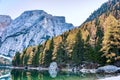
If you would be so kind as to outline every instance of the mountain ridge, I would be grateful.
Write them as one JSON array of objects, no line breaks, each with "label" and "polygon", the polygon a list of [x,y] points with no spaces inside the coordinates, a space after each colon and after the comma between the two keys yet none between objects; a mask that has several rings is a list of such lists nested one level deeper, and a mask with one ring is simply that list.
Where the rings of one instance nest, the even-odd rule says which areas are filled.
[{"label": "mountain ridge", "polygon": [[[84,62],[92,62],[102,64],[100,65],[110,64],[110,63],[120,66],[119,64],[114,64],[117,62],[115,61],[120,61],[119,50],[120,44],[119,46],[120,36],[120,32],[119,24],[120,17],[119,19],[120,13],[120,0],[112,0],[114,1],[109,1],[106,3],[102,5],[102,7],[95,11],[99,11],[94,13],[91,15],[96,17],[91,18],[91,16],[87,19],[89,20],[84,22],[80,27],[72,29],[72,30],[65,32],[61,35],[48,40],[44,43],[44,44],[32,47],[32,46],[25,49],[22,53],[23,54],[17,53],[13,60],[13,65],[31,65],[36,66],[41,65],[48,66],[51,61],[55,61],[61,65],[64,65],[68,63],[78,65],[83,63]],[[17,57],[19,57],[21,62],[21,64],[15,64]],[[26,63],[22,63],[24,62],[23,58],[26,58],[27,62]],[[108,3],[112,4],[110,7],[108,4]],[[106,9],[106,10],[104,9],[105,7]],[[97,14],[99,15],[96,15]]]},{"label": "mountain ridge", "polygon": [[7,28],[2,35],[1,40],[0,51],[1,49],[0,53],[2,54],[5,54],[11,56],[13,56],[14,55],[16,51],[21,51],[25,48],[29,46],[40,44],[42,43],[46,40],[53,37],[54,36],[56,36],[62,34],[64,32],[73,28],[73,25],[71,24],[66,23],[65,21],[65,17],[61,17],[53,16],[49,14],[48,14],[42,10],[34,10],[30,11],[27,11],[23,12],[20,16],[13,21],[12,22]]},{"label": "mountain ridge", "polygon": [[[103,14],[101,13],[107,13],[105,12],[113,11],[115,7],[117,7],[116,10],[119,10],[119,5],[118,5],[120,1],[120,0],[110,0],[106,2],[101,5],[100,8],[99,8],[90,15],[85,22],[91,21],[92,20],[100,16],[101,15]],[[120,19],[119,15],[118,18]],[[116,13],[117,13],[117,12],[116,11]],[[113,13],[112,12],[112,14],[113,14]],[[115,15],[115,14],[114,13],[114,15]]]},{"label": "mountain ridge", "polygon": [[12,21],[11,17],[7,15],[0,15],[0,36],[1,36],[7,26],[10,25],[10,24]]}]

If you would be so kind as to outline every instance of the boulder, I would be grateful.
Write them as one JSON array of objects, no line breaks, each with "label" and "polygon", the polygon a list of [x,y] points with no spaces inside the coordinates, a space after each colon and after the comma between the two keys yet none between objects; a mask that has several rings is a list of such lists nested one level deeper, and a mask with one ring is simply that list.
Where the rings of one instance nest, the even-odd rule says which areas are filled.
[{"label": "boulder", "polygon": [[54,78],[57,76],[57,71],[58,67],[56,62],[52,62],[49,67],[48,71],[51,77]]},{"label": "boulder", "polygon": [[102,72],[107,73],[114,73],[118,71],[119,70],[118,67],[112,65],[108,65],[106,66],[100,67],[95,71],[98,73],[104,73]]}]

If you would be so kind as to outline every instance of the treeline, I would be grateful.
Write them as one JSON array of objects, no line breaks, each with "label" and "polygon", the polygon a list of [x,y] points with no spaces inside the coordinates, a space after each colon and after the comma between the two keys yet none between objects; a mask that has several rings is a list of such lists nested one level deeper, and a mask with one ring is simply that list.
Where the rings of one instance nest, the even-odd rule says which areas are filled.
[{"label": "treeline", "polygon": [[[98,15],[92,20],[83,24],[82,25],[81,27],[77,28],[74,29],[64,33],[61,35],[48,40],[43,44],[38,46],[34,46],[34,47],[31,46],[27,48],[21,53],[17,52],[12,62],[13,65],[16,66],[25,66],[29,65],[34,66],[49,66],[49,65],[52,61],[56,61],[59,65],[65,65],[68,63],[74,65],[79,65],[84,63],[82,62],[91,62],[98,63],[102,65],[109,64],[113,64],[119,66],[120,66],[120,24],[119,20],[120,18],[120,4],[119,0],[113,0],[112,2],[105,3],[102,8],[99,9],[98,10],[103,9],[104,6],[108,6],[109,7],[104,9],[106,9],[105,12],[104,12],[99,15]],[[109,5],[107,4],[109,3]],[[111,9],[108,9],[109,8]]]},{"label": "treeline", "polygon": [[56,61],[59,65],[66,65],[67,63],[77,65],[83,64],[84,61],[93,62],[102,64],[104,60],[100,56],[103,54],[100,52],[99,51],[101,47],[99,43],[100,41],[97,42],[95,46],[95,48],[91,46],[88,42],[89,41],[89,37],[88,35],[88,40],[86,41],[85,42],[82,38],[81,30],[78,30],[76,34],[75,35],[74,40],[71,42],[74,42],[74,44],[70,45],[72,43],[66,43],[68,42],[67,39],[68,39],[67,37],[69,36],[68,33],[66,33],[60,36],[61,40],[62,39],[59,43],[60,44],[54,43],[56,42],[55,39],[51,38],[53,39],[46,41],[44,45],[40,45],[35,47],[30,47],[24,50],[23,53],[21,53],[17,52],[12,62],[13,65],[16,66],[28,66],[26,65],[33,66],[49,66],[49,65],[52,61]]}]

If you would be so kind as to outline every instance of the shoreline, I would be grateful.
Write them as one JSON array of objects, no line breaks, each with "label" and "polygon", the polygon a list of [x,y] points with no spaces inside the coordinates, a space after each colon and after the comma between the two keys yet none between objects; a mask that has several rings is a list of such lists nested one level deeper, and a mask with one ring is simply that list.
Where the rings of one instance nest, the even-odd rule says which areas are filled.
[{"label": "shoreline", "polygon": [[[23,67],[11,66],[0,66],[0,68],[11,69],[25,70],[35,70],[42,71],[49,70],[49,66],[48,68],[42,67],[33,67],[27,66]],[[89,73],[95,73],[97,69],[81,69],[77,70],[72,68],[64,68],[60,69],[58,68],[54,70],[59,71],[71,72],[75,72],[76,74],[76,72]]]},{"label": "shoreline", "polygon": [[[18,69],[27,70],[39,70],[40,71],[49,70],[49,66],[48,68],[42,67],[33,67],[27,66],[23,67],[11,66],[0,66],[0,68],[5,68],[12,69],[16,69],[20,70]],[[68,72],[66,71],[71,72],[76,72],[89,73],[95,73],[96,71],[96,69],[82,69],[76,70],[72,68],[65,68],[59,69],[58,67],[58,70]]]},{"label": "shoreline", "polygon": [[115,73],[120,73],[120,67],[117,67],[112,65],[108,65],[106,66],[99,67],[96,69],[88,69],[84,68],[78,69],[76,67],[68,68],[61,68],[63,69],[56,67],[57,68],[51,67],[39,67],[41,66],[37,67],[27,66],[22,67],[16,66],[0,66],[0,68],[14,69],[18,69],[27,70],[36,70],[41,71],[53,69],[52,70],[54,69],[56,71],[62,71],[69,72],[73,72],[77,73],[75,72],[89,73],[99,73],[97,74],[102,73],[106,73],[110,74]]},{"label": "shoreline", "polygon": [[[35,67],[29,67],[26,69],[25,69],[26,65],[25,67],[21,67],[7,66],[3,66],[1,67],[0,65],[0,68],[4,68],[13,69],[22,70],[20,69],[24,70],[33,70],[44,71],[49,70],[49,68]],[[120,79],[120,75],[115,75],[108,77],[99,78],[96,80],[115,80],[113,79],[118,80]],[[83,73],[90,74],[88,73],[98,74],[93,71],[96,71],[96,69],[82,69],[78,71]],[[76,72],[76,71],[71,70],[73,69],[69,69],[63,68],[65,69],[61,69],[60,71],[71,72],[77,73]],[[115,73],[111,73],[109,74],[113,74]],[[90,71],[91,71],[91,72],[90,73]]]},{"label": "shoreline", "polygon": [[114,76],[101,79],[97,79],[100,80],[120,80],[120,75],[118,76]]}]

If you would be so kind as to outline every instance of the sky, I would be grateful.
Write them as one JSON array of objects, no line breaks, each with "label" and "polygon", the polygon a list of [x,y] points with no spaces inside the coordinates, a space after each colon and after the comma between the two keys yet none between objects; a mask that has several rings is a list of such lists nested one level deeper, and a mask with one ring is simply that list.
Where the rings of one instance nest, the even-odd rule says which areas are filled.
[{"label": "sky", "polygon": [[99,8],[104,2],[109,1],[107,0],[0,0],[0,15],[7,15],[11,16],[12,19],[14,19],[18,17],[22,13],[25,11],[30,10],[43,10],[48,13],[53,15],[54,16],[65,16],[66,18],[66,22],[71,23],[76,26],[78,26],[82,24],[89,16],[92,12]]}]

